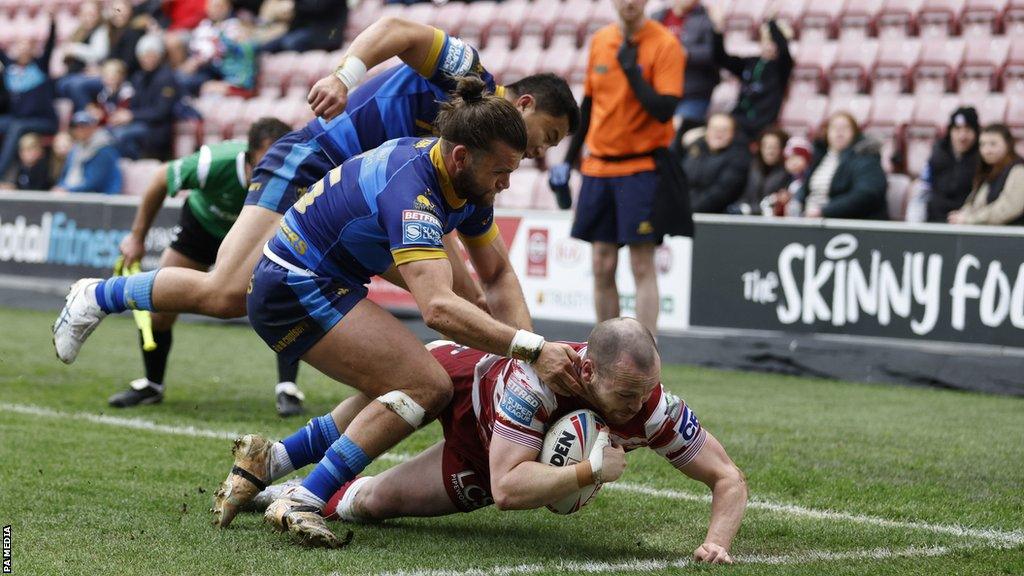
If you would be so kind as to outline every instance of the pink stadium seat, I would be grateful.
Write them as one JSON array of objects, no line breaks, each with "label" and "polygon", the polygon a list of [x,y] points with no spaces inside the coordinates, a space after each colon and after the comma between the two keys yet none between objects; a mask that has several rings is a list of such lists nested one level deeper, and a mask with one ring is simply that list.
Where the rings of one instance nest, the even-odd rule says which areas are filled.
[{"label": "pink stadium seat", "polygon": [[[786,23],[796,32],[801,32],[799,27],[808,5],[813,2],[810,0],[775,0],[774,5],[777,11],[775,17],[777,21]],[[801,38],[803,34],[799,34]]]},{"label": "pink stadium seat", "polygon": [[511,83],[523,77],[534,73],[539,70],[545,53],[540,46],[528,45],[519,48],[513,52],[513,56],[508,63],[505,72],[504,76],[506,83]]},{"label": "pink stadium seat", "polygon": [[551,30],[553,42],[562,37],[571,38],[578,47],[580,40],[581,32],[586,26],[595,8],[595,3],[590,0],[566,0],[559,11],[558,18]]},{"label": "pink stadium seat", "polygon": [[955,95],[934,95],[930,96],[918,96],[918,102],[911,120],[906,130],[906,167],[908,172],[913,175],[919,174],[926,163],[935,139],[942,133],[951,114],[961,103],[959,97]]},{"label": "pink stadium seat", "polygon": [[801,42],[798,46],[795,57],[796,63],[793,72],[793,82],[816,84],[818,88],[813,92],[823,92],[827,83],[826,73],[832,66],[837,55],[838,45],[835,41],[814,45]]},{"label": "pink stadium seat", "polygon": [[467,14],[469,10],[469,3],[458,1],[451,1],[439,6],[428,3],[423,5],[433,8],[429,12],[427,22],[453,35],[461,36],[462,27],[467,18]]},{"label": "pink stadium seat", "polygon": [[795,98],[787,99],[780,114],[780,123],[785,130],[791,134],[809,135],[817,131],[825,118],[828,105],[828,98],[824,96],[810,95],[799,99]]},{"label": "pink stadium seat", "polygon": [[541,45],[544,46],[550,38],[552,30],[562,11],[562,3],[557,3],[549,7],[541,8],[536,5],[529,11],[522,22],[522,26],[520,31],[521,39],[525,37],[535,37],[541,39]]},{"label": "pink stadium seat", "polygon": [[1011,39],[1007,61],[1001,76],[1001,83],[1004,92],[1019,95],[1024,94],[1024,37],[1018,36]]},{"label": "pink stadium seat", "polygon": [[906,211],[909,191],[912,181],[910,177],[902,174],[887,174],[887,203],[889,219],[895,221],[904,221],[906,216]]},{"label": "pink stadium seat", "polygon": [[961,95],[959,105],[971,105],[977,110],[979,117],[979,121],[982,126],[993,123],[1003,123],[1007,114],[1008,104],[1008,100],[1005,95],[997,93],[977,93],[968,95]]},{"label": "pink stadium seat", "polygon": [[530,209],[553,211],[559,210],[554,194],[550,189],[547,183],[548,173],[542,170],[535,182]]},{"label": "pink stadium seat", "polygon": [[493,44],[489,44],[488,47],[480,52],[480,60],[483,65],[499,82],[506,81],[506,70],[511,56],[510,52],[505,46]]},{"label": "pink stadium seat", "polygon": [[908,36],[915,30],[916,22],[916,15],[925,0],[885,0],[876,20],[876,25],[879,37],[902,36]]},{"label": "pink stadium seat", "polygon": [[914,72],[914,92],[920,94],[936,94],[948,91],[952,86],[956,71],[960,68],[965,48],[964,38],[944,38],[930,37],[922,40],[922,48],[917,67]]},{"label": "pink stadium seat", "polygon": [[468,4],[464,20],[460,28],[460,36],[469,39],[478,39],[482,41],[477,45],[478,50],[484,47],[488,44],[486,33],[489,23],[495,18],[497,11],[497,4],[492,1],[481,1],[479,2],[473,2]]},{"label": "pink stadium seat", "polygon": [[1024,33],[1024,0],[1009,0],[1003,19],[1005,34],[1012,37],[1018,37]]},{"label": "pink stadium seat", "polygon": [[173,158],[179,158],[192,154],[197,150],[203,138],[203,124],[201,120],[176,121],[173,127],[174,140],[173,141]]},{"label": "pink stadium seat", "polygon": [[611,2],[600,1],[595,3],[593,11],[583,30],[583,38],[589,38],[597,30],[609,24],[617,21],[618,17]]},{"label": "pink stadium seat", "polygon": [[986,93],[995,89],[998,82],[998,74],[1003,68],[1008,58],[1010,43],[1008,38],[999,36],[970,36],[966,37],[964,58],[958,76],[959,93],[963,94],[972,93]]},{"label": "pink stadium seat", "polygon": [[764,13],[768,3],[767,0],[742,0],[734,3],[725,17],[725,31],[738,31],[753,38],[757,28],[762,21]]},{"label": "pink stadium seat", "polygon": [[1021,131],[1024,131],[1024,99],[1018,98],[1010,98],[1008,102],[1005,119],[1006,124],[1013,129],[1018,138]]},{"label": "pink stadium seat", "polygon": [[382,6],[377,2],[364,1],[359,3],[355,8],[350,9],[348,20],[345,33],[346,39],[350,41],[356,35],[374,22],[381,16],[382,10]]},{"label": "pink stadium seat", "polygon": [[495,207],[509,209],[529,209],[533,201],[535,185],[540,173],[536,168],[523,167],[510,174],[510,187],[497,195]]},{"label": "pink stadium seat", "polygon": [[918,14],[918,26],[921,36],[949,36],[958,32],[961,13],[964,4],[963,0],[925,0]]},{"label": "pink stadium seat", "polygon": [[961,17],[961,28],[964,35],[985,35],[992,34],[1000,30],[1007,6],[1007,0],[966,0]]},{"label": "pink stadium seat", "polygon": [[563,78],[569,78],[579,59],[576,48],[572,46],[562,45],[558,46],[554,46],[541,53],[536,72],[551,72]]},{"label": "pink stadium seat", "polygon": [[873,33],[877,17],[885,0],[846,0],[842,5],[842,12],[839,18],[839,37],[867,37]]},{"label": "pink stadium seat", "polygon": [[[299,54],[294,52],[282,52],[275,54],[265,54],[261,57],[259,69],[259,84],[262,92],[264,87],[276,86],[280,89],[284,89],[289,85],[289,80],[298,67]],[[304,78],[300,84],[305,84]]]},{"label": "pink stadium seat", "polygon": [[874,69],[879,45],[878,41],[873,39],[865,39],[851,40],[847,39],[839,42],[835,61],[829,70],[830,94],[846,94],[864,91],[867,85],[870,72]]},{"label": "pink stadium seat", "polygon": [[157,160],[146,159],[134,161],[126,159],[119,160],[119,163],[122,175],[122,194],[133,196],[142,196],[154,179],[161,166],[161,162]]},{"label": "pink stadium seat", "polygon": [[879,46],[875,68],[871,75],[872,93],[899,93],[904,91],[910,86],[911,74],[920,56],[921,44],[917,39],[910,38],[906,39],[883,39],[879,41]]},{"label": "pink stadium seat", "polygon": [[832,96],[829,101],[827,109],[827,116],[830,117],[834,114],[840,112],[846,112],[852,114],[859,126],[863,127],[867,124],[871,116],[872,98],[866,95],[844,95],[840,96]]},{"label": "pink stadium seat", "polygon": [[811,38],[833,38],[837,36],[841,17],[843,12],[844,2],[838,1],[829,2],[808,2],[799,23],[800,35],[801,39],[805,41]]},{"label": "pink stadium seat", "polygon": [[881,152],[883,168],[888,172],[893,172],[897,167],[893,166],[892,161],[894,154],[904,150],[904,125],[911,121],[916,102],[915,97],[907,95],[877,94],[873,97],[870,117],[864,131],[868,134],[882,142],[882,148]]},{"label": "pink stadium seat", "polygon": [[497,13],[488,30],[487,35],[489,43],[500,37],[506,38],[506,44],[511,47],[517,42],[521,27],[532,7],[523,0],[508,0],[501,3]]}]

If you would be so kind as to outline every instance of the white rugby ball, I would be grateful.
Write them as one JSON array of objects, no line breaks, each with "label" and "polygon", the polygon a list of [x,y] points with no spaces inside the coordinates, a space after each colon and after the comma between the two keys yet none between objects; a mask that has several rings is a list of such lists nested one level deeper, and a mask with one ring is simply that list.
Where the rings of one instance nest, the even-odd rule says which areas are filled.
[{"label": "white rugby ball", "polygon": [[[547,431],[539,461],[552,466],[570,466],[586,460],[598,437],[599,431],[606,428],[605,423],[593,411],[582,409],[566,415],[553,424]],[[560,514],[569,514],[574,513],[591,501],[598,491],[600,486],[592,485],[583,488],[547,506],[550,511]]]}]

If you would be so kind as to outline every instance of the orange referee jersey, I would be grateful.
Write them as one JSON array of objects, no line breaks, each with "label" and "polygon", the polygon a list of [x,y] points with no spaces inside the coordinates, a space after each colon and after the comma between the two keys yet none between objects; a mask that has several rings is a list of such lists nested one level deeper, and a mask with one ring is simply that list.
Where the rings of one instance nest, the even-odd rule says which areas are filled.
[{"label": "orange referee jersey", "polygon": [[[623,41],[622,27],[617,22],[598,30],[592,38],[584,94],[592,99],[591,118],[585,142],[590,155],[582,161],[581,171],[585,176],[608,177],[624,176],[655,169],[654,159],[648,156],[617,162],[604,161],[596,157],[618,157],[645,153],[670,144],[674,133],[671,122],[660,122],[645,111],[629,85],[628,80],[616,57]],[[679,41],[661,24],[648,19],[633,37],[638,46],[637,61],[644,79],[657,93],[682,97],[685,54]]]}]

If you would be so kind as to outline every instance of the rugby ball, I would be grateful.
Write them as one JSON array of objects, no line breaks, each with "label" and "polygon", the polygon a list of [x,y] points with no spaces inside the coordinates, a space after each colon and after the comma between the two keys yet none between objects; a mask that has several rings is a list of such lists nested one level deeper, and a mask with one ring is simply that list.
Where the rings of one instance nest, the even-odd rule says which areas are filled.
[{"label": "rugby ball", "polygon": [[[582,409],[563,416],[548,429],[539,461],[552,466],[571,466],[587,459],[598,438],[599,432],[608,428],[605,424],[593,411]],[[590,502],[599,490],[599,486],[591,485],[546,506],[551,511],[560,514],[572,514]]]}]

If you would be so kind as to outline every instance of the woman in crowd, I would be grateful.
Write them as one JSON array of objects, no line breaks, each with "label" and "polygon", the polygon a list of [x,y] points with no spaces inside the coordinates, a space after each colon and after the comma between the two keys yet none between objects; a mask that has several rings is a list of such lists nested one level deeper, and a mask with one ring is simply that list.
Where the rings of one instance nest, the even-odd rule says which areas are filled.
[{"label": "woman in crowd", "polygon": [[960,209],[949,213],[948,222],[952,224],[1017,225],[1024,224],[1024,162],[1015,152],[1015,141],[1009,129],[1004,124],[990,124],[982,130],[979,141],[981,161],[974,182],[973,190]]},{"label": "woman in crowd", "polygon": [[845,112],[837,112],[830,117],[823,140],[816,143],[808,178],[798,194],[798,200],[803,206],[803,216],[856,219],[887,219],[886,189],[887,179],[881,164],[880,143],[863,135],[853,116]]},{"label": "woman in crowd", "polygon": [[758,152],[750,164],[745,187],[743,194],[739,200],[727,208],[727,213],[738,214],[760,214],[760,204],[764,198],[787,187],[792,179],[787,172],[784,165],[783,152],[789,136],[781,129],[769,129],[762,134],[759,141]]}]

